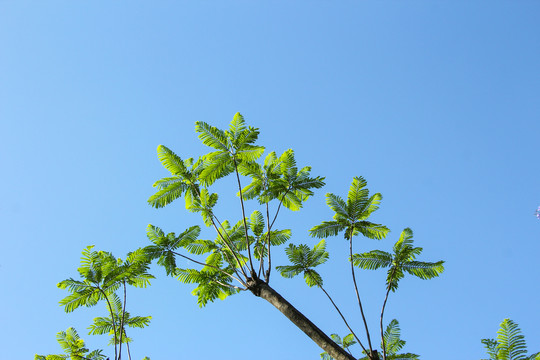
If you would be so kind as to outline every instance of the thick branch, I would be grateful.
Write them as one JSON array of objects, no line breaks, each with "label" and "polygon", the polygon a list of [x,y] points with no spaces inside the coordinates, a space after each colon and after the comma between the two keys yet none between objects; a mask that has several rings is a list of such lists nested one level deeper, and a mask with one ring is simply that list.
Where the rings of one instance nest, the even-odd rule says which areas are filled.
[{"label": "thick branch", "polygon": [[320,347],[336,360],[357,360],[338,345],[328,336],[314,324],[298,310],[267,284],[261,281],[252,280],[249,284],[249,288],[255,295],[264,299],[270,303],[275,307],[301,330],[309,337]]}]

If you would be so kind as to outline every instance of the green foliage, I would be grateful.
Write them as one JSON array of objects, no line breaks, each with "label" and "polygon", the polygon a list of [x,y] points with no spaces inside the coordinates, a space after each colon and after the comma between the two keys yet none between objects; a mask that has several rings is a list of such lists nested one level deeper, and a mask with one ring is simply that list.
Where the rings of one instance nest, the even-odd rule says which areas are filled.
[{"label": "green foliage", "polygon": [[318,225],[310,229],[310,235],[315,237],[322,238],[333,236],[337,236],[339,232],[344,231],[344,236],[346,240],[351,240],[353,236],[360,234],[371,239],[381,239],[385,237],[389,231],[388,227],[378,224],[372,223],[366,220],[377,208],[383,196],[379,193],[369,196],[369,192],[366,187],[367,183],[362,177],[354,177],[347,196],[347,202],[337,195],[330,193],[326,194],[326,200],[327,204],[335,213],[332,221],[325,221]]},{"label": "green foliage", "polygon": [[152,185],[159,190],[148,199],[148,203],[156,208],[164,207],[183,195],[185,196],[186,209],[191,208],[194,198],[198,197],[199,191],[198,176],[202,170],[202,159],[194,162],[193,158],[188,158],[187,160],[183,160],[172,151],[163,145],[159,145],[157,149],[158,158],[162,164],[173,176],[164,178],[157,181]]},{"label": "green foliage", "polygon": [[187,229],[178,236],[175,236],[175,233],[170,233],[166,235],[160,228],[149,224],[147,227],[147,237],[154,245],[147,246],[143,249],[145,254],[150,261],[158,258],[158,264],[164,267],[168,275],[174,274],[176,268],[175,251],[180,247],[188,246],[196,241],[200,233],[200,226],[193,226]]},{"label": "green foliage", "polygon": [[292,264],[293,265],[276,266],[276,270],[280,272],[283,277],[292,278],[302,272],[307,285],[311,287],[316,286],[322,286],[323,282],[322,278],[313,268],[326,262],[329,256],[328,252],[326,252],[326,244],[324,239],[323,239],[311,249],[306,245],[302,244],[297,246],[291,243],[285,250],[288,257]]},{"label": "green foliage", "polygon": [[527,355],[526,342],[524,337],[517,323],[516,323],[510,319],[504,319],[501,323],[497,334],[498,334],[496,339],[482,339],[481,341],[485,347],[490,360],[540,360],[540,353],[536,353],[531,355]]},{"label": "green foliage", "polygon": [[[110,346],[120,342],[120,337],[122,338],[122,343],[132,342],[132,339],[128,337],[125,330],[126,326],[133,328],[143,328],[149,325],[152,316],[137,316],[131,317],[130,312],[124,311],[120,297],[116,294],[114,294],[108,298],[112,306],[113,313],[107,317],[98,317],[94,318],[93,323],[89,328],[90,330],[89,334],[94,335],[100,335],[107,334],[111,335]],[[122,331],[122,336],[119,335]]]},{"label": "green foliage", "polygon": [[[273,226],[282,206],[293,211],[301,210],[304,202],[314,194],[314,190],[324,186],[324,177],[311,177],[311,166],[298,167],[293,149],[285,150],[281,155],[271,152],[261,161],[265,148],[256,144],[260,129],[247,126],[243,116],[236,113],[227,129],[220,129],[201,121],[195,122],[195,130],[202,143],[212,149],[194,161],[192,157],[185,161],[163,145],[158,146],[158,158],[171,175],[155,182],[157,192],[147,201],[156,208],[164,207],[184,195],[187,211],[200,213],[205,226],[213,227],[217,234],[215,240],[199,239],[200,227],[190,227],[177,237],[174,233],[166,234],[159,228],[149,224],[147,235],[152,244],[144,249],[145,256],[165,267],[167,274],[176,277],[180,282],[196,285],[192,293],[201,307],[217,299],[223,299],[240,291],[249,290],[259,296],[263,283],[269,283],[271,268],[271,248],[284,244],[292,237],[290,229],[278,230]],[[308,286],[318,286],[323,290],[348,326],[346,319],[328,293],[322,288],[323,280],[315,268],[329,259],[324,238],[342,233],[350,243],[350,264],[359,305],[366,331],[368,327],[364,315],[355,278],[354,265],[367,269],[390,268],[392,273],[388,278],[388,288],[395,291],[398,282],[406,272],[424,279],[435,277],[443,270],[442,263],[422,263],[414,259],[422,250],[411,246],[406,230],[394,248],[396,256],[378,250],[364,254],[352,254],[352,238],[357,235],[379,240],[385,238],[390,230],[385,226],[367,220],[379,207],[382,197],[380,193],[370,195],[364,177],[354,177],[345,199],[331,193],[326,194],[326,202],[334,213],[332,220],[323,222],[310,230],[310,235],[322,239],[315,247],[290,244],[285,250],[291,264],[275,267],[283,276],[290,278],[302,273]],[[218,196],[209,189],[216,181],[229,175],[235,176],[237,184],[236,190],[242,212],[237,223],[219,219],[215,212]],[[395,354],[400,345],[398,323],[386,333],[390,357],[415,359],[414,354]],[[264,208],[246,215],[245,201],[256,200]],[[359,340],[351,334],[343,339],[334,338],[346,349]],[[178,268],[177,263],[178,256],[196,264],[197,268]],[[249,178],[249,183],[242,187],[242,180]],[[271,201],[276,205],[270,217]]]},{"label": "green foliage", "polygon": [[279,199],[282,205],[291,210],[296,211],[302,208],[302,203],[314,194],[312,189],[321,188],[324,184],[324,177],[310,177],[311,167],[307,166],[299,170],[296,164],[293,150],[287,149],[279,158],[274,151],[267,155],[262,168],[259,164],[253,163],[244,163],[238,168],[242,175],[251,177],[251,183],[242,189],[242,194],[245,199],[252,199],[257,198],[260,204],[265,204],[275,199]]},{"label": "green foliage", "polygon": [[147,272],[149,266],[149,262],[141,250],[129,254],[125,262],[116,259],[111,253],[102,251],[92,251],[93,246],[88,246],[83,251],[81,261],[81,266],[77,269],[83,280],[76,280],[72,278],[61,281],[57,286],[62,289],[67,289],[71,294],[60,301],[60,304],[64,306],[66,312],[71,312],[81,306],[95,306],[100,300],[104,300],[110,295],[120,288],[124,282],[130,285],[138,287],[144,287],[148,285],[153,276]]},{"label": "green foliage", "polygon": [[199,179],[202,184],[206,186],[213,184],[215,181],[232,173],[238,166],[241,162],[252,162],[259,158],[264,151],[264,147],[254,145],[259,133],[258,129],[251,127],[246,127],[245,122],[240,113],[236,113],[230,125],[229,130],[224,131],[201,121],[196,122],[195,130],[199,134],[199,138],[203,144],[217,150],[207,154],[203,158],[203,169],[199,175]]},{"label": "green foliage", "polygon": [[[187,210],[200,213],[206,226],[212,226],[218,234],[215,240],[199,239],[200,227],[191,227],[178,237],[173,233],[166,234],[159,228],[149,224],[147,231],[148,237],[153,244],[143,249],[149,260],[157,259],[159,265],[164,266],[168,275],[174,276],[182,282],[197,284],[193,292],[200,306],[247,289],[248,277],[258,277],[265,269],[263,261],[269,261],[265,277],[269,276],[271,247],[287,243],[291,236],[291,230],[274,230],[273,225],[282,205],[290,210],[299,210],[304,202],[313,195],[313,190],[324,185],[323,178],[310,176],[311,167],[298,167],[292,150],[288,150],[278,157],[274,151],[268,154],[262,164],[257,163],[265,148],[256,144],[259,133],[258,129],[246,125],[244,118],[237,112],[227,129],[220,129],[201,121],[195,122],[195,130],[203,144],[211,148],[211,152],[199,157],[195,163],[192,158],[184,160],[163,145],[158,146],[158,157],[161,163],[172,175],[157,181],[154,185],[158,191],[147,201],[156,208],[165,206],[181,196],[185,196]],[[216,181],[232,173],[236,173],[243,218],[233,226],[226,220],[220,222],[213,210],[219,197],[208,189]],[[243,201],[257,199],[260,204],[266,205],[266,218],[261,211],[256,210],[249,216],[245,215]],[[203,267],[198,269],[177,267],[178,255]],[[268,202],[275,200],[279,203],[274,218],[269,218]],[[306,280],[313,284],[318,282],[317,275],[310,270],[306,272]],[[252,182],[242,189],[240,175],[250,178]],[[206,255],[206,259],[198,259],[190,256]],[[260,261],[258,266],[253,266],[253,259]],[[239,281],[240,286],[232,285],[233,280]],[[188,253],[180,253],[182,248]]]},{"label": "green foliage", "polygon": [[526,360],[526,345],[524,337],[521,333],[521,331],[516,323],[509,319],[504,319],[500,326],[500,328],[497,333],[498,349],[498,357],[502,359],[515,360]]},{"label": "green foliage", "polygon": [[102,350],[95,350],[90,352],[85,346],[84,340],[80,338],[77,332],[74,328],[70,327],[65,331],[58,332],[56,337],[65,354],[57,355],[35,355],[34,360],[61,360],[65,359],[78,360],[101,360],[107,358],[102,352]]},{"label": "green foliage", "polygon": [[[148,324],[150,318],[131,317],[122,305],[120,299],[115,292],[123,286],[125,295],[127,285],[138,287],[147,287],[150,283],[150,279],[155,278],[148,271],[150,261],[144,249],[138,249],[128,254],[125,261],[115,258],[111,253],[102,251],[94,251],[92,246],[88,246],[82,251],[81,266],[77,269],[83,280],[67,279],[59,283],[57,287],[69,290],[70,294],[60,301],[66,312],[70,312],[82,306],[93,306],[103,299],[106,303],[109,314],[108,318],[97,317],[90,329],[90,334],[96,334],[108,332],[114,336],[112,342],[115,346],[115,359],[118,354],[118,345],[131,341],[125,334],[125,326],[144,326]],[[71,334],[67,334],[67,339],[76,338]],[[91,353],[85,358],[92,359],[93,353]]]},{"label": "green foliage", "polygon": [[[401,330],[399,326],[399,322],[394,318],[388,325],[383,335],[387,351],[386,359],[389,360],[399,359],[404,360],[419,360],[419,355],[411,353],[405,353],[399,354],[398,352],[405,346],[406,342],[400,338],[401,336]],[[357,344],[352,333],[343,338],[343,340],[336,334],[332,334],[331,337],[338,345],[347,350],[352,345]],[[331,360],[334,359],[325,352],[324,351],[321,355],[322,360]],[[358,360],[370,360],[369,356],[364,356]],[[381,347],[382,349],[382,342]]]},{"label": "green foliage", "polygon": [[[389,360],[399,359],[406,360],[416,360],[421,359],[419,355],[411,353],[397,353],[406,345],[406,341],[401,339],[401,330],[399,326],[399,322],[394,318],[387,326],[383,334],[383,337],[386,350],[386,359]],[[360,359],[361,360],[370,360],[367,356]],[[383,344],[381,341],[381,348],[383,348]]]},{"label": "green foliage", "polygon": [[231,278],[227,276],[227,273],[231,272],[232,269],[226,267],[224,273],[213,268],[206,267],[201,270],[189,269],[183,269],[177,268],[175,274],[178,280],[184,283],[194,283],[199,285],[192,291],[193,296],[197,296],[197,302],[200,307],[207,306],[208,302],[212,302],[217,299],[224,300],[225,298],[238,292],[238,288],[231,287]]},{"label": "green foliage", "polygon": [[[331,337],[333,341],[341,347],[346,350],[350,353],[350,351],[348,348],[357,343],[355,339],[353,334],[349,334],[342,339],[341,338],[338,334],[331,334]],[[322,360],[333,360],[333,358],[326,352],[324,352],[320,354]]]},{"label": "green foliage", "polygon": [[422,253],[422,248],[413,246],[413,234],[411,229],[407,228],[402,231],[399,239],[395,244],[393,248],[393,253],[376,250],[360,254],[353,254],[352,259],[353,264],[360,268],[368,270],[374,270],[382,267],[388,268],[386,285],[388,289],[394,292],[398,288],[398,283],[404,276],[405,272],[423,279],[430,279],[439,276],[444,270],[443,261],[433,262],[421,262],[415,260],[416,256]]}]

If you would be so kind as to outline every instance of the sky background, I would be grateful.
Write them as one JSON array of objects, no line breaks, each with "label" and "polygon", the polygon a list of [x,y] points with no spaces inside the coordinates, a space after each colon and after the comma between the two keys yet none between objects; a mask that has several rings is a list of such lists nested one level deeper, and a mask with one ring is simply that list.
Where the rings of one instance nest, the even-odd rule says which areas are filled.
[{"label": "sky background", "polygon": [[[61,353],[54,334],[73,325],[91,349],[106,347],[107,337],[86,335],[93,317],[106,313],[103,305],[66,314],[57,302],[69,293],[56,288],[57,282],[76,275],[82,249],[90,244],[124,258],[127,252],[149,244],[144,232],[149,223],[177,233],[202,221],[184,210],[183,200],[157,211],[146,204],[154,181],[167,175],[156,157],[156,146],[165,144],[183,158],[200,156],[206,151],[194,133],[194,121],[203,121],[224,128],[239,110],[250,125],[261,128],[260,142],[269,152],[294,148],[299,166],[312,165],[312,175],[326,176],[326,185],[298,212],[283,211],[275,226],[294,230],[292,242],[314,245],[306,230],[332,216],[323,194],[330,192],[345,196],[353,176],[366,177],[370,191],[383,193],[382,207],[371,218],[393,230],[386,240],[356,239],[355,250],[390,249],[404,227],[412,227],[416,245],[424,247],[423,261],[446,260],[444,276],[430,281],[405,278],[389,300],[385,320],[399,319],[407,350],[427,360],[479,359],[486,356],[479,339],[496,336],[499,323],[508,316],[519,324],[532,351],[540,351],[539,281],[540,222],[533,213],[540,204],[539,170],[540,110],[540,1],[127,1],[0,1],[0,155],[0,224],[3,230],[0,245],[1,359],[31,359],[36,354]],[[133,331],[132,359],[207,359],[316,360],[322,351],[267,302],[246,292],[199,309],[189,287],[165,276],[163,269],[153,266],[152,273],[158,277],[146,290],[128,289],[128,310],[134,315],[152,315],[152,324],[144,331]],[[271,285],[327,333],[348,333],[323,293],[305,285],[301,278],[286,280],[274,273]],[[328,289],[359,333],[362,327],[346,262],[347,243],[340,237],[327,239],[331,260],[320,268]],[[372,332],[377,333],[378,316],[384,295],[384,271],[357,274]],[[216,189],[222,193],[217,215],[235,222],[241,217],[233,190],[226,181]],[[286,265],[282,249],[276,249],[275,265]],[[215,238],[211,231],[203,230],[203,238]]]}]

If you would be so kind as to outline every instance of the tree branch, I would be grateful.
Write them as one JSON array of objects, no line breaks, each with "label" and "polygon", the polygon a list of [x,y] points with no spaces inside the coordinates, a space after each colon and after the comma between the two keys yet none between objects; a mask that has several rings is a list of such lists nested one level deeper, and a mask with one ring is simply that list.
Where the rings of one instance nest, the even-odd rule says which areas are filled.
[{"label": "tree branch", "polygon": [[115,322],[116,321],[115,318],[113,310],[107,295],[98,285],[97,288],[103,295],[108,305],[109,311],[111,315],[112,322],[114,335],[115,341],[115,360],[118,359],[117,346],[117,336]]},{"label": "tree branch", "polygon": [[390,276],[390,280],[389,280],[387,289],[380,316],[380,324],[381,338],[383,350],[383,360],[386,360],[386,345],[384,337],[383,324],[383,317],[385,308],[388,298],[390,290],[390,285],[391,283],[396,270],[396,267],[394,267],[392,272]]},{"label": "tree branch", "polygon": [[338,307],[330,296],[322,286],[318,286],[326,295],[332,303],[335,308],[341,317],[347,327],[356,339],[358,343],[362,348],[365,353],[367,353],[367,351],[362,343],[358,337],[351,328],[343,315]]},{"label": "tree branch", "polygon": [[361,314],[365,328],[368,341],[368,345],[370,350],[370,354],[373,353],[372,344],[371,345],[370,334],[368,328],[367,322],[365,317],[362,305],[360,298],[355,276],[354,268],[352,260],[352,231],[350,237],[349,241],[350,245],[350,249],[351,269],[353,282],[358,302]]},{"label": "tree branch", "polygon": [[240,179],[236,161],[236,159],[233,155],[233,162],[235,167],[235,171],[238,185],[240,198],[242,213],[242,217],[244,225],[246,243],[250,265],[251,270],[250,272],[252,277],[256,277],[256,274],[253,265],[250,247],[249,241],[249,237],[248,232],[246,220],[245,211],[242,192]]},{"label": "tree branch", "polygon": [[210,267],[215,269],[238,281],[240,283],[247,288],[247,285],[240,279],[228,273],[222,269],[218,267],[213,265],[200,262],[182,254],[173,251],[174,254],[182,257],[197,264]]}]

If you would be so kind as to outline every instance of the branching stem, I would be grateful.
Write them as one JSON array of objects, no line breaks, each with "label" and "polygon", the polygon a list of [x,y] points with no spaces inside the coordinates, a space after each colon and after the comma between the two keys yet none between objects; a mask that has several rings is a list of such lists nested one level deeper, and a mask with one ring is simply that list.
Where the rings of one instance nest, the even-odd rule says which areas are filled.
[{"label": "branching stem", "polygon": [[174,254],[184,258],[188,260],[203,266],[207,266],[215,269],[238,281],[238,282],[247,287],[245,283],[240,279],[228,273],[222,269],[213,265],[200,262],[182,254],[175,252],[173,252]]},{"label": "branching stem", "polygon": [[113,328],[114,335],[115,341],[115,359],[119,360],[118,356],[117,347],[117,334],[115,322],[116,322],[113,310],[107,295],[99,286],[97,288],[103,295],[107,303],[111,316]]}]

